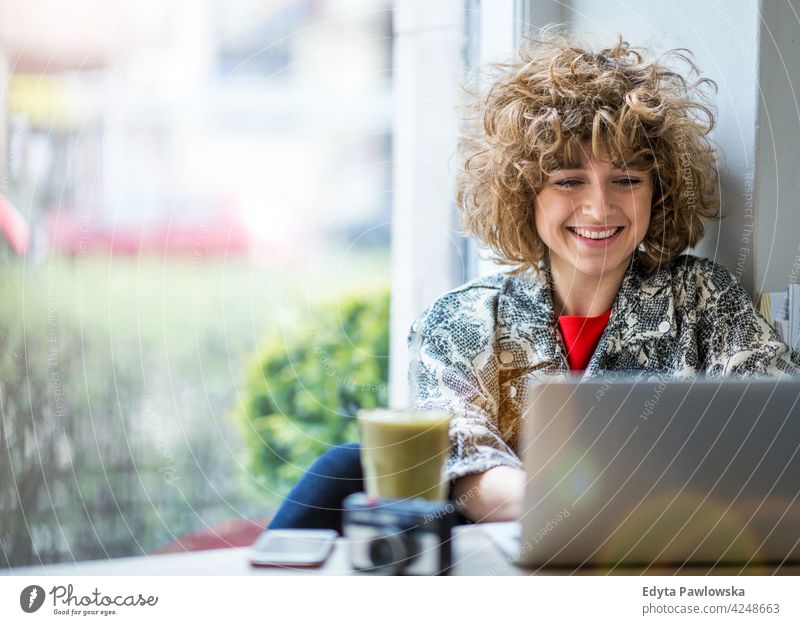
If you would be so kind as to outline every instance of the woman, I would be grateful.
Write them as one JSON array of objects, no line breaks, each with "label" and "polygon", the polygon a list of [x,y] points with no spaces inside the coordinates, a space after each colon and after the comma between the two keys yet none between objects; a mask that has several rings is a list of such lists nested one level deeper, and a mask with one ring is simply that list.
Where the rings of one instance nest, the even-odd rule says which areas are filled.
[{"label": "woman", "polygon": [[[712,261],[682,254],[703,237],[703,220],[717,217],[715,155],[707,137],[715,121],[709,108],[702,104],[700,89],[715,83],[705,78],[691,84],[666,64],[681,59],[696,73],[694,63],[678,51],[659,59],[648,59],[619,38],[613,47],[595,53],[560,37],[548,37],[520,49],[517,62],[495,66],[489,90],[475,98],[459,145],[465,164],[458,177],[457,199],[467,232],[493,250],[499,261],[513,266],[512,271],[477,279],[442,296],[414,323],[408,340],[413,352],[410,377],[415,406],[454,412],[447,475],[463,515],[474,521],[507,520],[519,517],[525,475],[517,455],[521,411],[532,384],[544,377],[584,370],[584,377],[622,370],[682,376],[798,373],[800,360],[756,311],[748,295],[728,270]],[[353,489],[360,489],[357,446],[327,453],[288,497],[306,511],[301,514],[287,502],[273,525],[286,527],[287,507],[297,512],[289,525],[304,525],[317,516],[309,490],[329,492],[333,515],[344,494],[335,476],[346,474]]]}]

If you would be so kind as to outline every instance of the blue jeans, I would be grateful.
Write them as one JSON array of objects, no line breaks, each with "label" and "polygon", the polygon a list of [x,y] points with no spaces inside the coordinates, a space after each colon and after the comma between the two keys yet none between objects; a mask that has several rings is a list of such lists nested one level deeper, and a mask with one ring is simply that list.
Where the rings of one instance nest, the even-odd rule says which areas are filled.
[{"label": "blue jeans", "polygon": [[[333,447],[317,459],[290,492],[269,525],[268,529],[311,528],[334,529],[342,534],[342,516],[343,500],[350,494],[364,491],[364,484],[360,458],[360,444],[351,443],[340,446]],[[471,523],[456,511],[454,524]]]},{"label": "blue jeans", "polygon": [[364,488],[360,457],[360,445],[355,443],[333,447],[317,459],[305,474],[292,489],[269,525],[269,529],[300,528],[318,528],[335,529],[342,535],[342,514],[343,500],[352,493],[363,492]]}]

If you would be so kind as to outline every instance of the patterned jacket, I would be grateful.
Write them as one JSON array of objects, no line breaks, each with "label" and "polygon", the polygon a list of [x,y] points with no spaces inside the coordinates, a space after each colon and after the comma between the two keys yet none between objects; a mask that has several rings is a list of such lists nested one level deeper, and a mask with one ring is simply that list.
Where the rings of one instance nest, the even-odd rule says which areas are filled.
[{"label": "patterned jacket", "polygon": [[[555,320],[548,271],[544,263],[514,278],[502,273],[476,279],[441,296],[413,324],[408,339],[411,354],[409,378],[413,404],[422,408],[450,409],[455,415],[451,427],[452,454],[446,468],[449,480],[501,465],[522,467],[517,455],[522,415],[531,386],[544,377],[569,374],[565,349]],[[583,376],[601,376],[609,370],[687,377],[703,372],[706,376],[800,374],[800,356],[785,345],[755,308],[747,292],[726,268],[707,259],[686,255],[648,274],[635,254],[613,305],[611,316]]]}]

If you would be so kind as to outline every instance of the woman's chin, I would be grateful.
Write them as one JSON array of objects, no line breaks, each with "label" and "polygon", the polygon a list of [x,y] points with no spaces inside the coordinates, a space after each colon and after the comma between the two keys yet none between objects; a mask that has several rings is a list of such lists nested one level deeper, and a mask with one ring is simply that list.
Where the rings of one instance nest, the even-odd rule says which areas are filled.
[{"label": "woman's chin", "polygon": [[575,271],[588,277],[593,277],[599,279],[609,275],[616,275],[625,270],[630,262],[630,255],[624,258],[617,258],[613,259],[607,258],[591,259],[583,258],[579,259],[573,263]]}]

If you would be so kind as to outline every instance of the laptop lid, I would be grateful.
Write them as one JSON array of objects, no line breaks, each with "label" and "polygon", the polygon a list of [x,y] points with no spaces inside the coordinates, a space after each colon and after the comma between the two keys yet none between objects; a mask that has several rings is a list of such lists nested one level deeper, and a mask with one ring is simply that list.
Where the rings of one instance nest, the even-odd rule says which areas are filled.
[{"label": "laptop lid", "polygon": [[521,453],[527,474],[518,562],[530,566],[631,565],[701,563],[735,564],[800,561],[800,381],[787,379],[657,380],[645,381],[612,377],[582,381],[564,379],[537,386],[527,407]]}]

